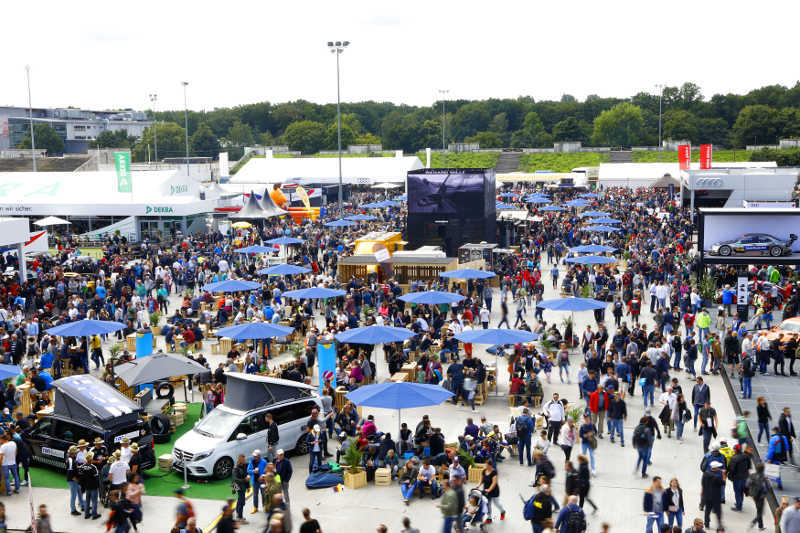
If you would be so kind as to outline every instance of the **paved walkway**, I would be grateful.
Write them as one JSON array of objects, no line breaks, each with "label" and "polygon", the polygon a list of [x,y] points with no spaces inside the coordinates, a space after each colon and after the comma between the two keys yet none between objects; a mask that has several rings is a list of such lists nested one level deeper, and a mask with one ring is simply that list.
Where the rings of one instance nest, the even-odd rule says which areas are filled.
[{"label": "paved walkway", "polygon": [[[372,532],[379,523],[385,523],[392,532],[401,530],[401,519],[407,515],[422,533],[441,532],[441,516],[433,501],[414,499],[409,507],[403,506],[397,485],[350,490],[337,493],[329,489],[310,491],[305,488],[306,457],[292,458],[295,471],[290,490],[295,529],[302,519],[300,511],[307,506],[326,532]],[[590,496],[600,506],[597,514],[588,516],[589,533],[599,532],[601,522],[609,522],[613,533],[644,532],[645,518],[642,509],[643,492],[651,482],[632,472],[637,454],[629,443],[633,428],[643,412],[641,394],[637,389],[635,397],[628,399],[628,419],[624,426],[626,446],[612,445],[607,439],[601,440],[596,454],[597,470]],[[663,477],[666,485],[671,477],[678,477],[684,490],[686,509],[683,528],[687,528],[699,514],[700,474],[699,465],[702,455],[702,440],[687,426],[684,442],[665,438],[656,441],[649,473]],[[423,414],[429,414],[434,427],[441,427],[449,442],[462,431],[467,417],[478,418],[482,414],[505,430],[509,427],[511,414],[506,395],[496,397],[490,393],[489,401],[474,414],[466,407],[447,405],[430,408],[404,410],[401,419],[415,425]],[[518,464],[514,456],[499,465],[501,501],[508,512],[504,521],[497,520],[487,530],[513,532],[530,531],[530,526],[523,521],[520,495],[526,498],[531,494],[532,469]],[[102,526],[96,522],[89,523],[68,515],[68,490],[34,489],[34,504],[48,502],[54,517],[53,522],[57,531],[102,531]],[[174,519],[174,499],[145,496],[145,527],[142,531],[157,533],[166,532]],[[734,412],[720,378],[709,375],[708,380],[723,432],[734,423]],[[742,513],[731,512],[732,488],[728,483],[727,492],[728,504],[724,507],[723,520],[729,532],[743,532],[754,515],[754,505],[747,499]],[[23,526],[29,513],[26,497],[3,498],[11,527]],[[200,526],[204,527],[216,516],[222,501],[196,500],[195,504]],[[563,455],[560,449],[549,452],[558,473],[553,484],[553,493],[560,503],[564,493]],[[577,398],[577,386],[544,382],[545,398],[556,392],[573,403]],[[378,426],[392,431],[398,426],[395,413],[379,410],[365,409],[375,415]],[[265,524],[264,514],[248,515],[251,523],[241,526],[240,532],[261,532]],[[592,313],[575,313],[575,331],[582,331],[589,322],[594,326]],[[546,321],[559,323],[568,313],[545,311]],[[572,355],[571,377],[575,378],[581,357],[578,352]],[[475,353],[488,363],[494,363],[495,358],[476,346]],[[686,393],[690,394],[693,383],[682,374],[678,377]],[[504,394],[508,386],[507,372],[500,371],[500,389]],[[499,321],[499,294],[494,299],[493,325]],[[558,297],[550,288],[549,275],[545,274],[546,298]],[[385,362],[379,361],[379,377],[388,373]],[[767,516],[765,521],[771,529],[772,520]],[[526,317],[533,323],[533,310]],[[572,456],[573,462],[579,451],[575,449]],[[247,514],[253,508],[248,501]],[[778,403],[773,403],[774,414]]]}]

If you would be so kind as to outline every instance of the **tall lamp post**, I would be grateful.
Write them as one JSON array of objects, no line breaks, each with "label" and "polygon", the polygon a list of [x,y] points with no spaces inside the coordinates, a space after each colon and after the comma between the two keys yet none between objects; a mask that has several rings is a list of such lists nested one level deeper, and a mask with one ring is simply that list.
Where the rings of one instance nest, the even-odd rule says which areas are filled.
[{"label": "tall lamp post", "polygon": [[184,103],[185,111],[184,109],[185,121],[185,140],[186,162],[186,168],[187,176],[189,176],[189,149],[188,126],[188,118],[187,95],[187,87],[189,82],[184,81],[182,83],[184,90]]},{"label": "tall lamp post", "polygon": [[155,116],[155,108],[157,100],[157,94],[153,93],[154,94],[149,94],[149,98],[151,102],[153,110],[154,120],[153,128],[154,138],[154,142],[155,160],[158,164],[158,156],[157,133],[157,119]]},{"label": "tall lamp post", "polygon": [[338,188],[338,202],[339,216],[343,217],[343,202],[342,179],[342,157],[341,134],[341,120],[340,97],[340,80],[339,57],[349,45],[349,41],[330,41],[326,43],[330,50],[336,57],[337,94],[337,133],[338,155],[338,171],[339,175]]},{"label": "tall lamp post", "polygon": [[659,162],[661,162],[662,142],[662,103],[664,84],[656,84],[655,86],[659,91],[659,111],[658,134],[658,154]]},{"label": "tall lamp post", "polygon": [[446,146],[445,127],[446,115],[445,111],[446,101],[446,96],[449,92],[449,90],[439,89],[438,91],[442,96],[442,147],[443,159],[442,168],[445,168],[446,164]]},{"label": "tall lamp post", "polygon": [[34,128],[32,117],[32,111],[30,81],[30,66],[26,64],[25,69],[26,69],[27,85],[29,100],[29,118],[30,126],[31,146],[32,154],[33,172],[37,172],[37,167],[35,147]]}]

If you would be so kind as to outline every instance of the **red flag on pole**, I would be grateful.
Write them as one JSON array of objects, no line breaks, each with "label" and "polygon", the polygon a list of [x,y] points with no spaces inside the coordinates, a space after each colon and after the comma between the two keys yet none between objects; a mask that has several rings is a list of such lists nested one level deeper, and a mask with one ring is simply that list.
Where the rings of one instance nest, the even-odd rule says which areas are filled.
[{"label": "red flag on pole", "polygon": [[690,145],[679,145],[678,150],[680,170],[688,170],[690,167],[691,153],[691,149]]},{"label": "red flag on pole", "polygon": [[712,169],[712,144],[705,144],[700,146],[700,169]]}]

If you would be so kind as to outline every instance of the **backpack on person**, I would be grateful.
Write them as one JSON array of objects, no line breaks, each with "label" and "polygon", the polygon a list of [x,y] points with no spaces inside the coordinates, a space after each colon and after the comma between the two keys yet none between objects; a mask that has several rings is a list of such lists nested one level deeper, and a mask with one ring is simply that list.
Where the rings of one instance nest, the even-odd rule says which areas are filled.
[{"label": "backpack on person", "polygon": [[581,509],[576,509],[571,511],[567,517],[566,524],[566,533],[584,533],[587,526],[584,513]]},{"label": "backpack on person", "polygon": [[649,440],[647,434],[647,426],[643,424],[639,424],[635,429],[633,434],[632,441],[634,448],[647,447],[649,444]]},{"label": "backpack on person", "polygon": [[541,503],[537,508],[535,500],[536,494],[535,494],[528,499],[528,500],[524,502],[523,513],[523,518],[527,521],[529,521],[537,519],[537,514],[541,514]]},{"label": "backpack on person", "polygon": [[517,418],[515,424],[516,434],[517,432],[518,437],[527,435],[529,433],[529,429],[526,420],[521,416]]}]

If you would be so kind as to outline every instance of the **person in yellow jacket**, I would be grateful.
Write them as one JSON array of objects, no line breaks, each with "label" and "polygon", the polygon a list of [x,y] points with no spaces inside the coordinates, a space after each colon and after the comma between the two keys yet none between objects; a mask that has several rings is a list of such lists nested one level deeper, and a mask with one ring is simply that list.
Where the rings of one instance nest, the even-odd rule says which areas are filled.
[{"label": "person in yellow jacket", "polygon": [[701,345],[706,336],[708,335],[711,322],[710,316],[708,312],[705,308],[702,308],[698,314],[696,318],[696,324],[699,331],[698,340]]}]

